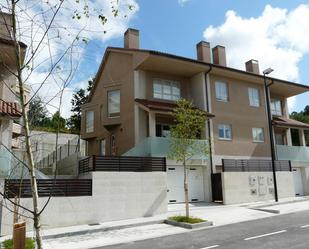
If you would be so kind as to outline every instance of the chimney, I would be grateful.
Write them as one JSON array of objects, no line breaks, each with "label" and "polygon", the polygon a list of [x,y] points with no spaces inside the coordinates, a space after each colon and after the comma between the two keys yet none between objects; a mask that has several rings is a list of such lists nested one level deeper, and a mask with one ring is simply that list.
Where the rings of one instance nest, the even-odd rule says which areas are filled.
[{"label": "chimney", "polygon": [[209,42],[204,41],[200,41],[196,46],[197,52],[197,60],[208,63],[211,63],[211,57],[210,46]]},{"label": "chimney", "polygon": [[128,28],[126,32],[124,34],[124,48],[137,49],[139,49],[139,30],[130,28]]},{"label": "chimney", "polygon": [[11,40],[12,30],[12,20],[13,22],[12,16],[11,14],[5,13],[0,11],[0,38],[5,38],[3,39]]},{"label": "chimney", "polygon": [[223,46],[218,45],[212,49],[213,59],[213,63],[216,64],[223,66],[226,66],[226,60],[225,47]]},{"label": "chimney", "polygon": [[252,59],[250,60],[245,63],[246,71],[249,72],[256,74],[260,74],[259,69],[259,64],[257,60],[254,60]]}]

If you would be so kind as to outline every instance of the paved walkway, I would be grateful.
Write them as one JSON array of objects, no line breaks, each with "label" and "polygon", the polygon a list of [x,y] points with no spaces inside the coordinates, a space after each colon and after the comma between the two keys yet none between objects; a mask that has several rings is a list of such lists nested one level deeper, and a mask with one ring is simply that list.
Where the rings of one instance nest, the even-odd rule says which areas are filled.
[{"label": "paved walkway", "polygon": [[[46,249],[85,249],[100,246],[110,245],[130,242],[169,235],[190,232],[190,230],[171,226],[161,223],[166,217],[177,215],[184,214],[184,204],[173,204],[169,205],[167,214],[151,217],[110,222],[106,222],[99,224],[85,225],[52,229],[43,229],[42,233],[45,237],[44,242]],[[309,198],[289,198],[285,199],[281,199],[279,203],[271,201],[233,205],[227,205],[208,203],[202,203],[190,204],[190,216],[203,218],[214,222],[214,226],[219,226],[270,217],[278,214],[270,211],[275,210],[281,214],[290,213],[300,211],[309,210]],[[261,208],[266,211],[255,210]],[[1,238],[0,241],[2,241],[6,238]]]},{"label": "paved walkway", "polygon": [[[73,231],[83,228],[88,228],[88,232],[83,231],[79,235],[56,238],[44,239],[45,249],[81,249],[94,248],[98,246],[104,246],[125,243],[170,235],[175,234],[191,232],[193,230],[189,230],[164,224],[151,224],[156,221],[159,222],[166,217],[184,213],[184,204],[173,204],[169,206],[169,211],[167,215],[162,215],[153,217],[122,221],[103,223],[101,225],[95,226],[80,226],[69,228],[62,228],[62,232],[67,232],[68,234]],[[264,218],[279,215],[271,212],[267,212],[267,209],[272,210],[277,210],[281,214],[285,214],[300,211],[309,210],[309,198],[289,198],[282,200],[278,203],[271,201],[256,203],[236,205],[227,205],[199,203],[190,205],[191,215],[213,221],[215,226],[219,226]],[[60,232],[60,229],[44,230],[44,235],[53,236]],[[141,222],[149,222],[150,224],[137,226]],[[113,225],[115,229],[97,231],[101,229],[107,229]],[[265,211],[254,210],[262,206]],[[125,227],[121,229],[116,229],[118,225]],[[134,227],[129,226],[134,225]]]}]

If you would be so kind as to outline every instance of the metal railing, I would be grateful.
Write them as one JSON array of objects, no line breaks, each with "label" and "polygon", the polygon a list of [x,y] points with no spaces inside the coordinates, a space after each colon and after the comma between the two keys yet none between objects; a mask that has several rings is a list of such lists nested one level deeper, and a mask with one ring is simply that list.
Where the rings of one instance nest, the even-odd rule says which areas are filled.
[{"label": "metal railing", "polygon": [[92,156],[83,159],[79,161],[79,173],[84,173],[94,171],[118,171],[139,172],[165,171],[166,171],[166,158],[160,157],[142,157],[120,156]]},{"label": "metal railing", "polygon": [[[39,197],[46,197],[51,196],[55,197],[84,196],[92,196],[92,179],[55,179],[57,180],[49,179],[38,179],[37,181]],[[17,197],[24,198],[28,198],[32,197],[31,183],[29,179],[5,179],[4,194],[6,198],[12,198]]]},{"label": "metal railing", "polygon": [[[252,159],[246,160],[226,159],[222,159],[222,171],[225,172],[265,172],[272,171],[272,161],[270,160],[258,160]],[[275,167],[276,171],[291,171],[291,162],[287,160],[276,160],[275,163]]]},{"label": "metal railing", "polygon": [[61,160],[71,155],[82,152],[84,144],[84,140],[83,140],[79,138],[75,138],[75,139],[70,140],[65,144],[61,145],[58,149],[52,152],[42,159],[36,163],[36,167],[39,169],[50,167],[52,165],[56,162]]}]

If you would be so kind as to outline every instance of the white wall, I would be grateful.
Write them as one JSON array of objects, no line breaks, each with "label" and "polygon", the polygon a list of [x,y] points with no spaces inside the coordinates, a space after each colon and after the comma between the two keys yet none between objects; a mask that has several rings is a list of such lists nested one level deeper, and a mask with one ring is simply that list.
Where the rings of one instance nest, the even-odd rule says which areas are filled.
[{"label": "white wall", "polygon": [[[270,200],[274,198],[274,194],[269,191],[274,189],[273,183],[269,182],[269,179],[273,179],[272,172],[222,172],[222,184],[223,198],[224,204],[230,204],[252,202],[259,201]],[[294,197],[295,195],[293,176],[292,172],[276,172],[277,179],[278,193],[278,198]],[[250,184],[250,177],[256,177],[256,183],[251,185]],[[264,183],[259,181],[260,177],[264,178]],[[257,192],[254,194],[250,192],[255,190]]]},{"label": "white wall", "polygon": [[[166,172],[92,172],[93,182],[93,195],[82,197],[56,197],[52,198],[41,218],[43,229],[101,222],[108,221],[151,216],[167,212],[167,195]],[[5,208],[3,208],[1,230],[1,235],[6,235],[11,233],[12,227],[12,214]],[[21,200],[23,205],[32,208],[32,198],[26,198]],[[40,198],[40,207],[46,202],[47,198]],[[31,220],[27,219],[28,224],[27,229],[32,230]],[[87,174],[81,178],[91,178],[91,174]]]},{"label": "white wall", "polygon": [[309,167],[301,167],[302,183],[303,185],[304,195],[307,196],[309,195]]}]

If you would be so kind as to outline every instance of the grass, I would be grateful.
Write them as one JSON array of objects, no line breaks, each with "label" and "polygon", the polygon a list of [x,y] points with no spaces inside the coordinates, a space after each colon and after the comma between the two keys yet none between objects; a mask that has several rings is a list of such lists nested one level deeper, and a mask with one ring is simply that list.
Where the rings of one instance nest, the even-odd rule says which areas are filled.
[{"label": "grass", "polygon": [[173,217],[169,217],[168,219],[173,221],[187,223],[194,224],[208,221],[200,218],[191,217],[181,216],[171,216]]},{"label": "grass", "polygon": [[[26,247],[24,248],[29,249],[35,249],[35,241],[31,238],[26,238]],[[13,249],[13,243],[12,239],[8,239],[10,240],[5,240],[3,243],[4,249]]]}]

